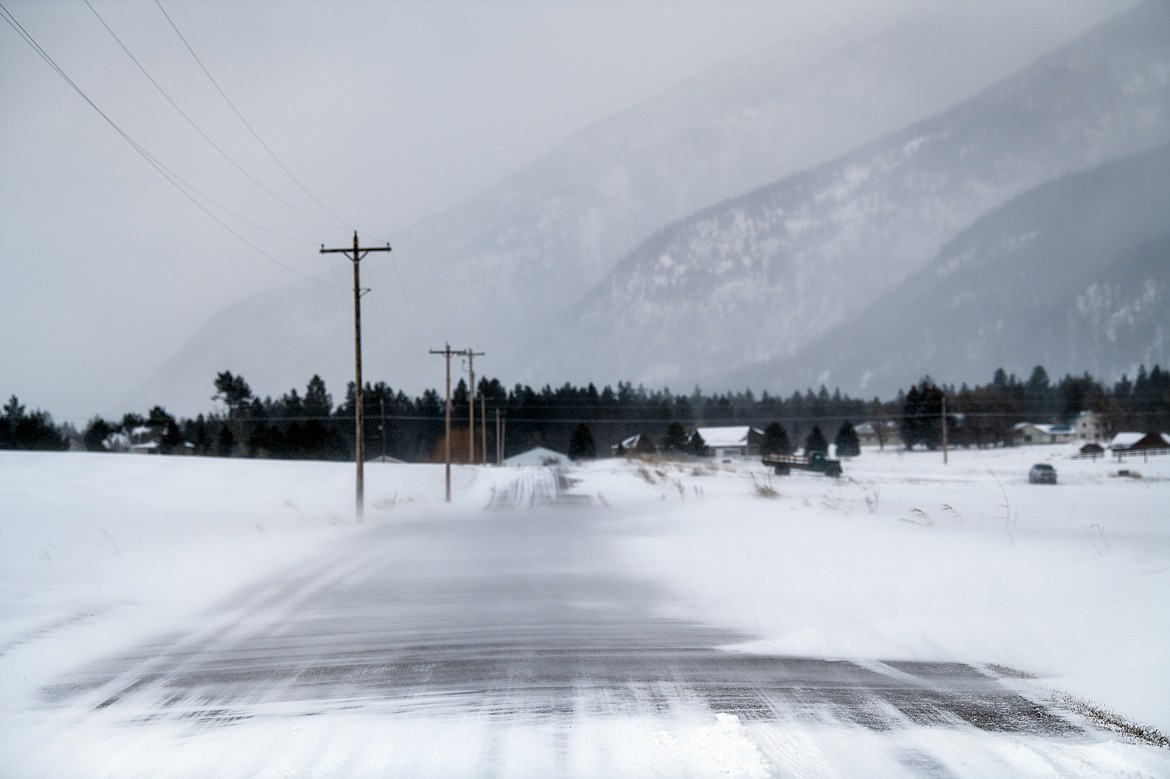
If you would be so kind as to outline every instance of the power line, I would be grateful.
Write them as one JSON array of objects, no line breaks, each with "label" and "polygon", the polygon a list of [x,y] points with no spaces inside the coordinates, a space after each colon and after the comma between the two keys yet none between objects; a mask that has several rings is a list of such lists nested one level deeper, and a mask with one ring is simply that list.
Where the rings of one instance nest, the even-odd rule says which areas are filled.
[{"label": "power line", "polygon": [[409,380],[416,378],[403,362],[394,346],[390,333],[391,328],[383,310],[384,306],[375,288],[371,293],[371,299],[374,305],[374,310],[380,325],[383,338],[392,358],[404,376]]},{"label": "power line", "polygon": [[[292,172],[265,141],[230,98],[199,56],[171,16],[162,5],[161,0],[155,0],[156,5],[187,50],[210,82],[239,120],[270,157],[303,192],[327,213],[340,223],[346,222],[308,189]],[[391,268],[411,324],[419,336],[424,335],[421,327],[397,265],[392,263]],[[393,354],[394,359],[405,372],[405,368],[397,354]],[[359,230],[361,237],[371,237],[368,232]],[[383,321],[383,331],[388,343],[390,340]],[[377,239],[379,243],[389,243],[389,240]],[[382,312],[376,307],[380,320],[382,319]],[[340,287],[340,280],[335,279]]]},{"label": "power line", "polygon": [[406,289],[398,270],[397,265],[392,265],[392,269],[396,279],[400,293],[410,321],[414,328],[417,335],[426,337],[419,323],[412,304],[410,296],[406,293]]},{"label": "power line", "polygon": [[[317,284],[332,288],[344,288],[334,273],[334,284],[299,271],[271,255],[226,223],[194,197],[198,196],[212,207],[244,224],[283,239],[305,245],[313,243],[281,234],[244,217],[203,192],[162,163],[97,105],[5,7],[0,2],[0,9],[5,20],[62,80],[69,86],[138,154],[185,197],[220,226],[254,251],[281,268]],[[187,49],[221,96],[257,141],[291,179],[316,203],[339,222],[345,222],[306,188],[245,118],[211,74],[161,3],[156,0],[156,4]],[[111,35],[153,84],[211,145],[223,153],[192,121],[132,54],[87,0],[86,4]],[[400,273],[395,265],[392,270],[411,324],[420,336],[423,332]],[[228,160],[263,189],[268,191],[228,156]],[[404,367],[400,359],[394,356],[400,367]],[[383,322],[383,332],[390,341]],[[289,205],[299,213],[305,213]],[[320,222],[310,215],[305,216]]]},{"label": "power line", "polygon": [[[280,158],[246,118],[212,74],[174,20],[162,5],[161,0],[155,0],[156,5],[167,20],[173,30],[209,81],[242,124],[270,157],[303,192],[327,213],[340,223],[346,222],[310,191]],[[424,334],[396,263],[392,263],[391,268],[411,324],[419,336]],[[388,346],[391,342],[381,308],[381,303],[375,290],[375,308]],[[404,373],[408,373],[399,357],[390,345],[392,356]],[[367,231],[358,231],[362,235],[368,237]],[[378,240],[379,243],[389,243],[389,240]],[[335,277],[335,281],[341,286],[340,281]],[[331,274],[334,269],[330,266]]]},{"label": "power line", "polygon": [[327,213],[336,220],[338,226],[344,225],[346,221],[333,212],[304,185],[275,153],[243,115],[221,87],[205,65],[159,0],[154,1],[170,25],[208,79],[240,121],[253,137],[290,179],[311,199]]},{"label": "power line", "polygon": [[[179,105],[135,56],[88,0],[84,0],[86,5],[108,33],[118,44],[123,51],[164,98],[195,131],[226,161],[258,188],[280,203],[306,218],[326,226],[334,227],[338,225],[321,220],[299,208],[278,195],[263,184],[237,162],[198,125]],[[312,242],[302,241],[311,246]]]},{"label": "power line", "polygon": [[93,101],[85,91],[66,73],[1,2],[0,13],[5,20],[66,84],[72,88],[122,139],[166,180],[206,215],[246,245],[273,263],[292,273],[324,286],[333,286],[299,271],[274,257],[257,246],[213,213],[202,203],[196,199],[192,192],[225,212],[231,214],[242,221],[247,221],[196,188],[164,164],[147,150]]}]

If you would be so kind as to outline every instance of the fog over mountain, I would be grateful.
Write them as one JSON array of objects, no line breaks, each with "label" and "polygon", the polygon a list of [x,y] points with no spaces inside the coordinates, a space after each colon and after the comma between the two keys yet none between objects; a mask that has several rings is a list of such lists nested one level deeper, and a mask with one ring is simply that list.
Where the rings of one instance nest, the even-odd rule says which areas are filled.
[{"label": "fog over mountain", "polygon": [[[1039,184],[1170,140],[1170,4],[1148,3],[1120,16],[958,106],[885,137],[837,160],[711,207],[660,231],[623,260],[580,306],[574,323],[538,352],[545,355],[538,373],[562,373],[578,381],[586,376],[573,366],[612,365],[616,374],[647,384],[774,387],[830,378],[844,390],[887,393],[927,372],[954,382],[987,378],[957,365],[962,375],[942,375],[926,352],[881,370],[882,354],[868,355],[870,369],[851,374],[831,348],[812,346],[822,333],[848,324],[851,333],[867,333],[874,348],[882,346],[880,325],[859,312],[926,266],[949,240],[993,209]],[[1033,362],[1062,352],[1055,346],[999,342],[1001,363]],[[999,318],[994,308],[968,307],[958,328],[974,335]],[[1124,188],[1117,188],[1087,209],[1089,214],[1125,212]],[[1044,226],[1049,232],[1083,225],[1086,209],[1055,213]],[[1114,367],[1127,361],[1099,356],[1098,362]],[[907,307],[899,316],[913,318],[917,312]],[[1114,256],[1100,256],[1102,271]],[[946,347],[962,352],[963,340]],[[1112,249],[1125,245],[1115,235]]]},{"label": "fog over mountain", "polygon": [[[1038,35],[1020,13],[919,9],[834,23],[704,73],[647,103],[580,132],[548,155],[470,201],[391,236],[394,251],[362,262],[362,285],[390,291],[387,307],[372,301],[364,309],[366,379],[412,390],[440,385],[443,364],[427,353],[445,342],[488,352],[476,367],[507,382],[631,381],[680,389],[752,385],[759,389],[791,389],[791,376],[820,376],[817,354],[799,365],[785,361],[908,278],[973,221],[1033,186],[1170,140],[1170,35],[1165,4],[1148,2],[1033,63],[1022,39],[1061,43]],[[320,372],[337,396],[352,375],[352,310],[349,293],[303,283],[245,301],[218,313],[199,334],[159,370],[141,394],[167,399],[173,409],[204,408],[214,373],[227,369],[244,375],[260,393],[278,393]],[[983,54],[998,40],[1012,53],[996,63]],[[344,290],[349,274],[332,279]]]},{"label": "fog over mountain", "polygon": [[1139,364],[1165,363],[1170,340],[1170,145],[1048,182],[1013,199],[976,221],[943,247],[930,264],[789,359],[743,369],[737,379],[771,386],[780,382],[867,389],[905,388],[928,372],[938,380],[988,381],[998,367],[1026,377],[1034,365],[1044,365],[1051,375],[1088,371],[1097,376],[1134,375]]}]

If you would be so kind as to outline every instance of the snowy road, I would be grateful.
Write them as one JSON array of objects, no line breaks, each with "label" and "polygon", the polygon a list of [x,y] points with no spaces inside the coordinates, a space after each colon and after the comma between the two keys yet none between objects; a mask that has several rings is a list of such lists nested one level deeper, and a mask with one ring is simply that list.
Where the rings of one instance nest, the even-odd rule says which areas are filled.
[{"label": "snowy road", "polygon": [[[606,513],[529,498],[556,495],[555,487],[525,484],[514,493],[526,505],[375,527],[288,575],[261,582],[214,610],[197,629],[156,641],[84,669],[45,691],[47,702],[115,724],[122,735],[178,726],[189,734],[246,733],[249,726],[343,716],[366,723],[431,722],[444,734],[477,732],[475,774],[647,775],[655,772],[606,738],[580,738],[590,723],[643,722],[659,751],[672,754],[673,764],[652,758],[663,774],[709,775],[866,774],[866,766],[880,773],[947,776],[957,760],[982,773],[1078,773],[1101,758],[1085,753],[1100,737],[1087,722],[1022,696],[983,669],[952,663],[807,659],[759,655],[720,648],[753,638],[674,618],[670,594],[616,566],[612,546],[620,526]],[[446,737],[397,744],[394,758],[405,773],[440,775],[453,768],[441,755],[452,746]],[[541,738],[502,736],[519,728],[544,734]],[[740,756],[723,763],[702,763],[731,750]],[[983,755],[974,767],[968,763],[972,751]]]},{"label": "snowy road", "polygon": [[582,695],[620,712],[665,710],[683,700],[751,720],[794,719],[850,723],[881,731],[910,723],[1041,734],[1061,738],[1077,735],[1079,728],[1019,697],[973,667],[951,664],[856,662],[760,656],[717,648],[752,638],[659,616],[668,598],[645,582],[594,572],[606,569],[600,523],[575,510],[550,507],[482,521],[434,522],[380,528],[290,579],[267,582],[210,616],[207,627],[187,635],[171,636],[100,665],[53,692],[57,697],[88,696],[94,709],[126,707],[138,719],[171,718],[223,723],[262,715],[276,703],[282,713],[314,714],[340,707],[372,707],[403,712],[469,712],[552,717],[569,715]]}]

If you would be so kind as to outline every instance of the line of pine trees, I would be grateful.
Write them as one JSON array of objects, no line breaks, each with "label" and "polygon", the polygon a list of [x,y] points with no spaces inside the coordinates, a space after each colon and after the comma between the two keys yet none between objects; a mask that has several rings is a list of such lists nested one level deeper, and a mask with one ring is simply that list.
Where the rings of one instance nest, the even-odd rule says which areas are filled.
[{"label": "line of pine trees", "polygon": [[[688,436],[699,426],[748,425],[765,430],[764,451],[827,450],[830,434],[839,454],[847,456],[860,450],[855,424],[866,420],[880,439],[885,431],[896,430],[905,446],[938,446],[942,431],[942,402],[945,397],[948,441],[953,446],[996,446],[1011,443],[1011,427],[1021,421],[1052,422],[1092,409],[1104,420],[1108,430],[1170,431],[1170,370],[1140,368],[1134,379],[1124,376],[1110,389],[1087,374],[1052,381],[1039,365],[1025,382],[999,369],[989,384],[974,387],[938,385],[927,377],[890,401],[856,399],[824,387],[783,397],[751,392],[678,394],[619,382],[616,387],[545,386],[537,390],[519,383],[508,389],[495,378],[482,378],[475,387],[477,460],[483,458],[483,432],[479,428],[481,407],[486,411],[486,452],[496,453],[496,412],[504,419],[504,456],[540,445],[559,451],[602,454],[621,441],[640,433],[671,451],[695,453],[703,446]],[[354,385],[348,384],[345,399],[336,405],[322,378],[313,375],[302,394],[294,388],[277,398],[257,396],[243,377],[224,370],[212,382],[221,409],[189,419],[177,419],[157,405],[145,415],[131,413],[116,421],[94,417],[78,437],[90,451],[118,449],[133,431],[150,431],[147,445],[162,453],[244,457],[351,460],[354,450]],[[365,456],[385,456],[414,462],[441,460],[444,450],[444,397],[430,388],[414,398],[379,381],[363,388]],[[0,416],[0,449],[67,449],[73,431],[54,425],[47,411],[29,411],[13,396]],[[465,461],[468,451],[467,409],[472,395],[462,379],[452,391],[453,425],[452,454]]]},{"label": "line of pine trees", "polygon": [[1141,365],[1134,380],[1125,375],[1110,389],[1087,373],[1080,376],[1068,375],[1053,383],[1042,366],[1036,366],[1026,381],[997,369],[990,384],[975,387],[938,385],[928,377],[898,396],[899,410],[886,418],[897,418],[900,424],[900,434],[906,447],[924,446],[932,449],[941,446],[945,413],[946,436],[949,445],[971,447],[1002,446],[1012,443],[1014,425],[1022,422],[1043,423],[1068,422],[1081,412],[1093,411],[1102,424],[1105,438],[1122,431],[1159,432],[1170,431],[1170,372],[1155,365],[1151,371]]}]

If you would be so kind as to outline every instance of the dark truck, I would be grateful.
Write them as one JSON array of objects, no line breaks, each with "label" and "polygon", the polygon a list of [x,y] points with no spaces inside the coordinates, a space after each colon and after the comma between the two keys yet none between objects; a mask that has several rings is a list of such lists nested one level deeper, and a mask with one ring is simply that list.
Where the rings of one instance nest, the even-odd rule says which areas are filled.
[{"label": "dark truck", "polygon": [[840,461],[827,458],[822,452],[814,452],[809,456],[788,455],[780,454],[767,454],[762,457],[762,462],[766,465],[772,466],[778,475],[788,475],[792,469],[805,470],[824,473],[828,477],[840,477],[843,473]]}]

